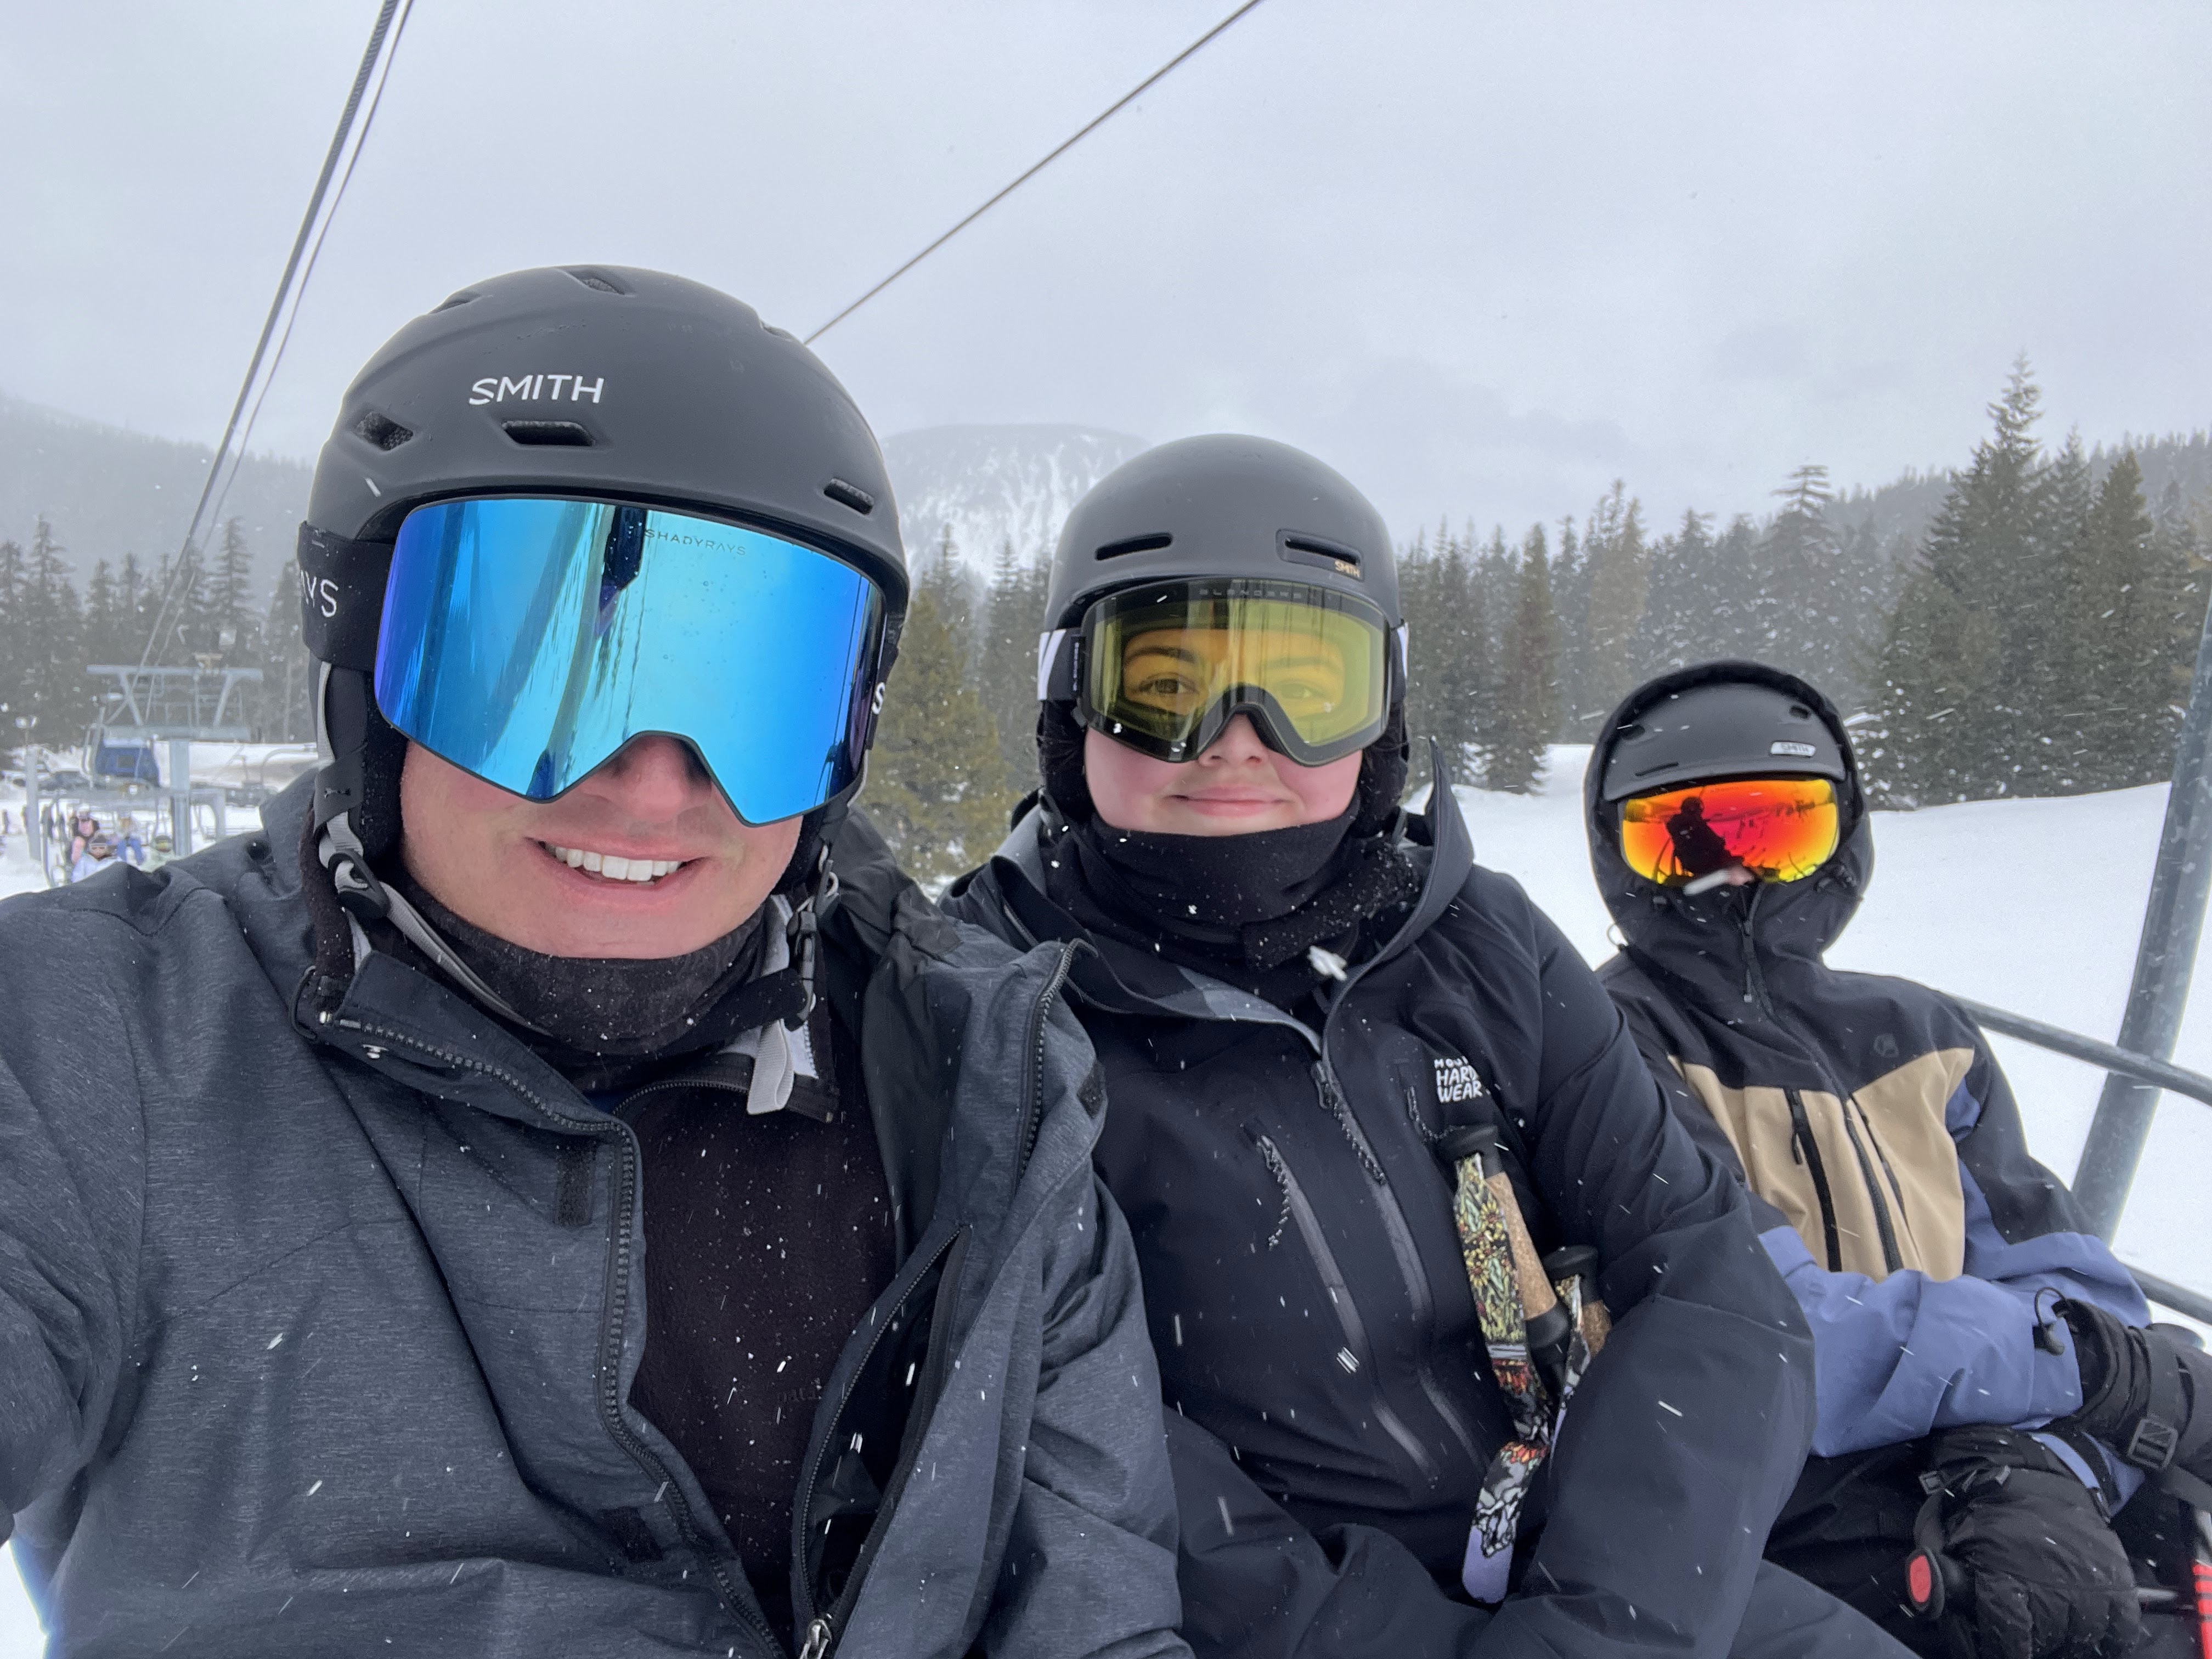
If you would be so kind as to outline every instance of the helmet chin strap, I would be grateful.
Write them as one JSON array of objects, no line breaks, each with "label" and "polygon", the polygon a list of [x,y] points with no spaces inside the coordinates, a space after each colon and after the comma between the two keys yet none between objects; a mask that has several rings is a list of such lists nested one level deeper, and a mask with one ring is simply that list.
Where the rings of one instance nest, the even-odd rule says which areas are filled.
[{"label": "helmet chin strap", "polygon": [[380,881],[370,866],[347,813],[340,813],[325,824],[316,842],[319,860],[330,873],[339,902],[357,930],[365,920],[386,920],[480,1006],[506,1021],[541,1036],[551,1036],[523,1018],[492,990],[400,893]]}]

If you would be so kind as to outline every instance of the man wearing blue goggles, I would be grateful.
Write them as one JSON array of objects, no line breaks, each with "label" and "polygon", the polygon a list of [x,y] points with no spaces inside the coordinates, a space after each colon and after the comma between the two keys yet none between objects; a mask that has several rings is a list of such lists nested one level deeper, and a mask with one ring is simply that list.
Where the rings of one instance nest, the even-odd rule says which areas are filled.
[{"label": "man wearing blue goggles", "polygon": [[516,272],[463,290],[404,328],[356,380],[317,465],[297,572],[325,764],[264,809],[264,829],[149,873],[118,871],[0,909],[0,1494],[57,1649],[261,1656],[396,1644],[410,1654],[1179,1656],[1172,1492],[1129,1233],[1090,1172],[1102,1102],[1089,1043],[1057,1001],[1067,964],[1048,951],[1020,957],[935,913],[848,803],[858,787],[908,592],[896,513],[877,443],[842,389],[799,343],[713,289],[643,270],[576,266]]}]

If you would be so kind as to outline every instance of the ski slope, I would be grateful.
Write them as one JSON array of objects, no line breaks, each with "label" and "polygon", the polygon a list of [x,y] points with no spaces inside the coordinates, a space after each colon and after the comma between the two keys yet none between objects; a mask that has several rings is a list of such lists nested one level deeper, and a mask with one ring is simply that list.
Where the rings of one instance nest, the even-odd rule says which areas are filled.
[{"label": "ski slope", "polygon": [[[1876,870],[1868,901],[1829,958],[1838,967],[1904,975],[2002,1007],[2104,1038],[2118,1033],[2166,793],[2162,786],[2068,799],[1978,803],[1875,817]],[[1590,881],[1578,802],[1586,749],[1565,745],[1553,750],[1543,788],[1528,798],[1461,791],[1480,860],[1516,876],[1594,963],[1608,956],[1607,917]],[[2212,1108],[2171,1096],[2164,1098],[2116,1245],[2121,1258],[2161,1276],[2212,1293],[2212,1211],[2202,1187],[2212,1172]],[[2063,1176],[2071,1176],[2102,1079],[2088,1066],[1999,1037],[1993,1040],[2018,1096],[2034,1153]],[[0,1659],[27,1659],[39,1651],[38,1626],[11,1573],[0,1573]],[[2182,1066],[2212,1072],[2212,998],[2192,1003],[2174,1058]],[[0,847],[0,894],[39,885],[17,835]]]}]

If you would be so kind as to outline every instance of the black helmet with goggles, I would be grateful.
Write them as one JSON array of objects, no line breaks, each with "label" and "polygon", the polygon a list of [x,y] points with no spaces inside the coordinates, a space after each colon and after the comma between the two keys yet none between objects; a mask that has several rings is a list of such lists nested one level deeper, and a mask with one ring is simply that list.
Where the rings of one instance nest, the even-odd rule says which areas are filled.
[{"label": "black helmet with goggles", "polygon": [[856,787],[908,594],[896,508],[878,443],[842,386],[796,339],[718,290],[661,273],[611,265],[520,270],[471,285],[404,326],[359,374],[319,459],[298,554],[306,645],[323,668],[316,706],[332,758],[319,775],[314,819],[346,895],[398,836],[397,769],[408,741],[527,799],[555,798],[639,734],[667,733],[689,744],[741,817],[757,824],[836,807]]},{"label": "black helmet with goggles", "polygon": [[1392,544],[1380,514],[1342,476],[1302,452],[1261,438],[1211,434],[1149,450],[1103,479],[1070,514],[1053,563],[1039,664],[1040,701],[1132,748],[1168,761],[1194,760],[1239,714],[1249,716],[1267,745],[1303,765],[1319,765],[1373,745],[1405,696],[1404,633]]}]

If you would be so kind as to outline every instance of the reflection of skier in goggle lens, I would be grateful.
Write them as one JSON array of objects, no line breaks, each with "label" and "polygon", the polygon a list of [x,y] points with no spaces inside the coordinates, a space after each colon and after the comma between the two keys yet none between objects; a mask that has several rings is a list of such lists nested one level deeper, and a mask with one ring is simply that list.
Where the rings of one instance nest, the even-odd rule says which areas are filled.
[{"label": "reflection of skier in goggle lens", "polygon": [[1667,693],[1621,722],[1604,763],[1601,799],[1624,863],[1642,879],[1692,896],[1720,886],[1801,880],[1815,873],[1835,854],[1844,832],[1849,774],[1835,736],[1810,708],[1780,687],[1748,679],[1717,678]]}]

